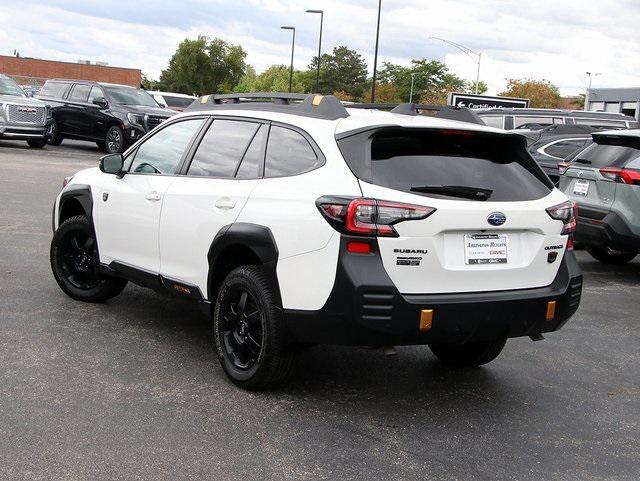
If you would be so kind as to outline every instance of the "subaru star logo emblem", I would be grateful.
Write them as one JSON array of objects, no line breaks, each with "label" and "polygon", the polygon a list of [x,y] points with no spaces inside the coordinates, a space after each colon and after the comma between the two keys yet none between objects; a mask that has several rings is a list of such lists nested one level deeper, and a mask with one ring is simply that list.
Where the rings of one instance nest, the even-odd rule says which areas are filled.
[{"label": "subaru star logo emblem", "polygon": [[494,226],[498,226],[503,225],[506,221],[506,215],[500,212],[492,212],[487,218],[487,222],[490,224]]}]

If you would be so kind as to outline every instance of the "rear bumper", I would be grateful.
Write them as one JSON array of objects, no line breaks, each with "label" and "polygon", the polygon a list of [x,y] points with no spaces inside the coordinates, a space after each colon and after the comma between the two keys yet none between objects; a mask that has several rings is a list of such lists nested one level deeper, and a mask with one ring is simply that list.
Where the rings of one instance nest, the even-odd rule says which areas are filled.
[{"label": "rear bumper", "polygon": [[640,236],[634,234],[627,223],[622,216],[615,212],[579,206],[579,214],[577,222],[577,228],[575,236],[577,241],[587,244],[607,247],[615,250],[626,251],[640,251]]},{"label": "rear bumper", "polygon": [[[297,342],[354,345],[401,345],[439,343],[455,343],[532,335],[557,330],[573,315],[579,306],[582,286],[582,275],[572,252],[566,252],[554,282],[547,287],[511,291],[447,294],[401,295],[384,270],[378,251],[368,255],[347,254],[343,236],[334,288],[324,307],[318,311],[285,310],[284,315],[288,328]],[[432,310],[432,328],[426,331],[419,331],[421,310]],[[546,320],[548,301],[556,301],[554,319]]]}]

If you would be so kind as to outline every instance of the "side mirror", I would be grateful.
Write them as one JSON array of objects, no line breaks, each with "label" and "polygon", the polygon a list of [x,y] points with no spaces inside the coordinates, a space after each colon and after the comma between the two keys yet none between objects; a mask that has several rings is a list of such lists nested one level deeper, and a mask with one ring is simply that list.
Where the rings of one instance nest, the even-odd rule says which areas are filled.
[{"label": "side mirror", "polygon": [[103,97],[98,97],[93,100],[93,104],[97,105],[101,108],[103,108],[103,109],[108,107],[108,104],[105,98]]},{"label": "side mirror", "polygon": [[32,98],[34,96],[32,91],[26,91],[25,93],[26,97]]},{"label": "side mirror", "polygon": [[99,169],[103,172],[109,174],[114,174],[121,178],[125,173],[123,170],[124,160],[122,155],[118,153],[114,154],[111,154],[104,156],[100,159]]}]

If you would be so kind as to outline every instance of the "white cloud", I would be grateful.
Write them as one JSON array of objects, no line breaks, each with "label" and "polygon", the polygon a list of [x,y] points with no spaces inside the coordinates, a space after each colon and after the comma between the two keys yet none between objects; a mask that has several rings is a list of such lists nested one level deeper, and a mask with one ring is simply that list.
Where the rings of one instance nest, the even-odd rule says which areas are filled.
[{"label": "white cloud", "polygon": [[[204,33],[241,45],[248,53],[248,61],[260,71],[274,63],[289,63],[290,35],[278,29],[283,23],[297,26],[296,67],[304,68],[316,52],[318,17],[303,13],[306,8],[322,8],[325,12],[324,52],[339,44],[357,49],[372,66],[377,2],[373,0],[248,0],[231,4],[226,1],[183,0],[180,4],[147,2],[127,4],[126,14],[103,19],[98,13],[108,11],[97,9],[103,3],[91,0],[78,4],[65,0],[43,2],[7,0],[0,9],[0,17],[6,19],[0,32],[0,44],[8,55],[15,47],[23,55],[74,61],[80,58],[105,61],[118,66],[137,67],[156,78],[182,39]],[[471,59],[447,45],[429,40],[430,36],[444,37],[483,52],[481,79],[488,82],[492,94],[504,88],[506,78],[544,78],[559,86],[563,93],[576,93],[584,90],[587,70],[602,72],[595,80],[595,86],[640,86],[640,44],[637,39],[637,26],[640,22],[640,3],[636,0],[539,0],[535,2],[492,0],[384,0],[380,41],[380,62],[387,60],[407,64],[411,58],[432,58],[444,60],[455,73],[467,79],[475,79],[475,64]]]}]

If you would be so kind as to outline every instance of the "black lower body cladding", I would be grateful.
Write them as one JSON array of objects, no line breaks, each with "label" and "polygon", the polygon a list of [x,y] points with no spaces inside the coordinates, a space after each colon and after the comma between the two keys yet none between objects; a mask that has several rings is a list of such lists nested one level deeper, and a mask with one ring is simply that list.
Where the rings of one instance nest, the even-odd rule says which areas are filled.
[{"label": "black lower body cladding", "polygon": [[[451,294],[401,295],[384,269],[377,247],[371,255],[348,254],[345,247],[349,237],[342,237],[335,285],[324,307],[318,311],[284,310],[284,316],[291,334],[296,342],[351,345],[396,345],[460,343],[509,337],[532,336],[560,329],[579,307],[582,287],[582,275],[572,251],[565,252],[556,279],[547,287],[506,291]],[[422,310],[432,310],[432,327],[424,332],[419,329]],[[552,319],[546,320],[549,301],[556,301]],[[375,240],[371,240],[372,246],[377,246]]]},{"label": "black lower body cladding", "polygon": [[576,240],[583,243],[599,246],[605,246],[615,250],[640,252],[640,236],[635,234],[622,216],[615,212],[585,207],[579,205],[579,215],[577,221]]}]

